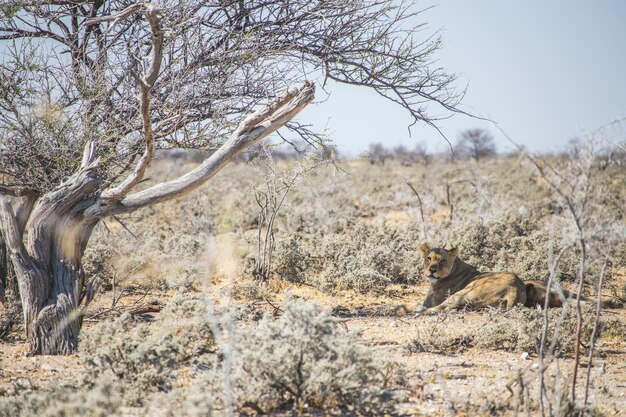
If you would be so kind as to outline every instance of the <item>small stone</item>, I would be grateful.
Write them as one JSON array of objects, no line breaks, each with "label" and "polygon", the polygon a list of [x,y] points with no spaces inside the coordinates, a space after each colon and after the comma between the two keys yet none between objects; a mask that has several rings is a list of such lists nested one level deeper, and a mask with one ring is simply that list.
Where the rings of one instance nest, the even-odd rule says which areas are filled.
[{"label": "small stone", "polygon": [[530,358],[530,356],[528,352],[523,352],[520,357],[523,360],[529,360]]}]

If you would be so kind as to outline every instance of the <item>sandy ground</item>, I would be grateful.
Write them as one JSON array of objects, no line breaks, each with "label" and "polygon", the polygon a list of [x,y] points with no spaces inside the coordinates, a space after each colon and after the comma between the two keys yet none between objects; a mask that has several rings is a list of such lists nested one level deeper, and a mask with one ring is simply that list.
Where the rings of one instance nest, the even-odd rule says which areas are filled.
[{"label": "sandy ground", "polygon": [[[402,406],[402,411],[408,415],[538,415],[539,362],[535,352],[525,353],[473,348],[444,353],[430,352],[411,352],[408,348],[414,338],[437,327],[459,328],[463,326],[479,326],[485,322],[486,312],[458,312],[445,315],[424,317],[377,315],[387,307],[423,297],[424,287],[398,286],[377,297],[365,296],[345,293],[335,297],[327,297],[309,288],[282,288],[294,295],[324,303],[335,308],[345,330],[356,336],[359,342],[379,352],[384,357],[394,359],[405,372],[407,401]],[[0,393],[4,396],[30,389],[36,390],[52,386],[75,383],[82,370],[78,355],[25,357],[26,348],[21,335],[15,334],[11,340],[0,343]],[[626,408],[626,340],[603,339],[599,343],[590,374],[589,404],[605,416],[621,416]],[[549,386],[558,388],[547,393],[552,404],[557,402],[559,384],[571,378],[574,360],[569,356],[550,361],[545,374]],[[160,296],[135,294],[122,299],[128,307],[134,305],[140,296],[142,301],[158,300]],[[577,396],[583,397],[587,356],[579,372]],[[606,311],[605,316],[626,322],[626,309],[615,309]],[[99,302],[92,309],[92,313],[110,305],[112,296],[108,293],[101,296]],[[86,327],[93,325],[94,321],[86,321]]]},{"label": "sandy ground", "polygon": [[[539,365],[537,355],[473,348],[459,352],[445,353],[410,353],[406,347],[416,335],[429,330],[442,318],[434,317],[403,318],[391,317],[375,318],[353,318],[345,321],[348,331],[358,336],[359,340],[399,362],[406,372],[410,398],[405,410],[412,415],[470,415],[516,414],[516,410],[525,416],[528,395],[536,397],[539,384]],[[591,371],[591,386],[589,394],[589,403],[608,416],[621,416],[626,408],[626,344],[622,342],[612,342],[602,341],[598,347],[599,354],[594,360]],[[571,377],[574,360],[570,357],[556,359],[545,373],[552,378],[560,371],[561,380]],[[467,312],[448,315],[445,326],[466,326],[482,318],[480,312]],[[579,375],[578,396],[584,395],[585,366],[581,368]],[[622,310],[612,312],[626,320],[626,313]],[[530,414],[534,415],[538,410],[531,408]],[[521,388],[529,391],[520,395]]]}]

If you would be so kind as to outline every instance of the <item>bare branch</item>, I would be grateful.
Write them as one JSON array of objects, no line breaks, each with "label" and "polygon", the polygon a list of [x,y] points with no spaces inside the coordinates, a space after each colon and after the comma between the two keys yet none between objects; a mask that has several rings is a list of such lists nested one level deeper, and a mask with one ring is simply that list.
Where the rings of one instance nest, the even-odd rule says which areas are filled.
[{"label": "bare branch", "polygon": [[[408,177],[406,177],[405,182],[417,197],[419,205],[420,215],[421,220],[422,238],[426,238],[427,235],[426,230],[426,225],[423,208],[422,200],[419,193],[418,192],[413,185]],[[452,214],[452,207],[451,209],[450,208]]]},{"label": "bare branch", "polygon": [[23,241],[22,233],[11,204],[5,195],[0,194],[0,226],[3,238],[5,239],[10,256],[14,266],[21,274],[29,274],[37,270],[36,266],[30,257]]},{"label": "bare branch", "polygon": [[95,25],[102,23],[111,22],[110,28],[116,26],[120,22],[138,11],[142,8],[145,8],[149,10],[152,9],[152,5],[143,2],[139,2],[130,6],[129,6],[120,12],[116,14],[97,17],[93,17],[85,20],[85,26],[89,27]]},{"label": "bare branch", "polygon": [[[134,169],[132,173],[117,186],[103,191],[101,195],[102,199],[110,202],[119,200],[131,191],[142,179],[149,164],[153,157],[155,150],[155,140],[152,126],[150,101],[151,99],[151,89],[158,76],[161,64],[164,36],[164,32],[161,27],[161,20],[160,11],[149,5],[143,5],[146,9],[146,17],[149,21],[152,32],[152,51],[151,62],[148,70],[144,76],[139,81],[141,93],[139,98],[140,102],[140,112],[142,116],[144,138],[145,142],[145,150]],[[131,6],[124,11],[124,16],[129,15],[125,12],[129,10],[132,12],[136,11],[137,7]],[[119,17],[115,19],[120,19],[123,17]]]},{"label": "bare branch", "polygon": [[253,113],[242,121],[239,126],[229,139],[209,158],[200,165],[188,173],[174,180],[156,185],[145,190],[130,194],[116,204],[110,205],[101,201],[86,211],[86,215],[101,217],[127,212],[131,212],[141,207],[167,200],[192,191],[207,181],[225,165],[239,154],[287,123],[314,99],[315,84],[306,82],[302,87],[289,91],[275,101]]}]

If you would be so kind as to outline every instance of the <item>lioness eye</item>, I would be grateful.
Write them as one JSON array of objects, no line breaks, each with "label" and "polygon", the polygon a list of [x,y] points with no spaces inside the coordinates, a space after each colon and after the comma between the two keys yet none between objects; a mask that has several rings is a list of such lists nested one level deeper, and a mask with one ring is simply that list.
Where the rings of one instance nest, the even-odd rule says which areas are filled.
[{"label": "lioness eye", "polygon": [[444,264],[444,260],[442,260],[438,263],[441,265],[443,265]]}]

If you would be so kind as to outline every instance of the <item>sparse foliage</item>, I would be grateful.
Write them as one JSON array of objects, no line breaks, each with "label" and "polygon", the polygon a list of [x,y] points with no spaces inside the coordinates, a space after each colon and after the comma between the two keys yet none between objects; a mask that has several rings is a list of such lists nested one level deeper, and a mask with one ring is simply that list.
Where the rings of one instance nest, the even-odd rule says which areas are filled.
[{"label": "sparse foliage", "polygon": [[283,173],[277,172],[273,159],[269,158],[263,164],[267,171],[264,184],[254,190],[255,199],[259,209],[257,224],[258,228],[257,245],[257,255],[252,273],[255,278],[264,281],[268,280],[272,272],[273,255],[276,244],[274,232],[276,218],[291,189],[295,186],[311,171],[325,164],[327,160],[318,161],[313,159],[298,163],[293,169]]},{"label": "sparse foliage", "polygon": [[85,369],[84,382],[90,386],[96,386],[102,383],[103,378],[123,382],[125,400],[130,404],[140,403],[145,397],[156,390],[169,390],[183,367],[201,359],[201,355],[212,352],[215,348],[210,328],[206,321],[206,307],[202,301],[178,294],[159,315],[155,323],[141,323],[126,313],[114,321],[100,323],[97,328],[85,335],[81,340],[80,353]]},{"label": "sparse foliage", "polygon": [[496,154],[496,148],[493,136],[485,130],[481,129],[471,129],[463,132],[454,148],[454,151],[458,158],[471,158],[477,161],[483,158],[491,157]]},{"label": "sparse foliage", "polygon": [[[521,307],[505,313],[499,310],[489,310],[478,321],[474,326],[450,326],[444,323],[436,323],[437,317],[430,318],[419,329],[416,337],[406,347],[411,352],[453,352],[473,348],[520,352],[538,353],[544,325],[543,312],[538,310]],[[572,308],[565,310],[551,308],[548,312],[550,319],[545,343],[553,346],[555,355],[571,354],[575,352],[577,320],[576,313]],[[587,336],[591,335],[594,320],[593,315],[593,306],[589,306],[585,309],[584,332]]]},{"label": "sparse foliage", "polygon": [[[283,126],[313,145],[324,139],[292,119],[313,100],[316,79],[366,87],[404,107],[416,121],[432,124],[438,119],[429,113],[428,103],[454,112],[462,94],[453,90],[454,77],[428,64],[441,43],[437,36],[420,41],[410,28],[419,9],[389,0],[354,2],[337,1],[207,2],[202,0],[142,2],[115,1],[19,1],[0,9],[0,47],[4,52],[0,68],[0,217],[2,239],[19,285],[26,332],[32,354],[63,354],[75,351],[82,322],[81,308],[89,304],[98,283],[83,273],[82,258],[95,226],[105,217],[126,213],[185,194],[199,187],[245,150]],[[199,166],[178,178],[137,191],[158,148],[202,148],[212,153]]]},{"label": "sparse foliage", "polygon": [[57,387],[50,392],[41,393],[37,392],[18,395],[7,399],[0,400],[0,417],[33,417],[37,416],[44,417],[72,416],[97,417],[115,417],[124,415],[121,409],[122,403],[122,394],[120,386],[108,381],[102,381],[100,384],[88,390],[80,391],[66,387]]},{"label": "sparse foliage", "polygon": [[[265,415],[276,409],[290,409],[299,414],[308,409],[317,409],[333,415],[351,415],[372,416],[392,413],[400,395],[395,389],[401,377],[399,370],[394,364],[376,359],[369,351],[354,343],[353,339],[341,331],[338,320],[330,316],[329,311],[312,303],[289,301],[284,304],[284,313],[277,319],[266,317],[260,321],[257,327],[244,331],[238,335],[232,368],[232,379],[235,402],[238,409],[250,409]],[[209,380],[209,387],[220,386]]]},{"label": "sparse foliage", "polygon": [[[551,273],[547,281],[550,286],[554,279],[554,271],[563,255],[575,248],[578,266],[576,273],[577,293],[581,294],[586,282],[590,280],[588,274],[590,260],[594,258],[606,263],[613,250],[613,245],[623,239],[623,227],[618,226],[616,230],[600,208],[594,210],[588,203],[593,193],[602,192],[604,187],[595,188],[592,177],[597,143],[591,138],[587,141],[573,143],[572,158],[565,159],[564,164],[558,165],[528,155],[556,197],[556,201],[563,210],[564,218],[560,218],[561,228],[565,230],[563,244],[551,254],[550,265]],[[589,340],[588,344],[593,348],[596,335],[595,329],[590,336],[583,334],[583,314],[579,295],[574,306],[577,318],[573,373],[568,402],[572,407],[576,405],[576,388],[583,340]],[[540,364],[542,364],[545,356],[548,361],[554,360],[552,349],[545,346],[543,337],[540,352]],[[601,292],[605,274],[606,264],[604,264],[598,280],[598,291]],[[544,405],[545,389],[542,378],[542,390],[540,396],[542,414],[547,414]],[[600,297],[597,301],[596,322],[600,319]],[[548,317],[544,316],[544,329],[548,324]],[[548,415],[553,405],[548,403]],[[587,394],[583,403],[587,405]]]}]

